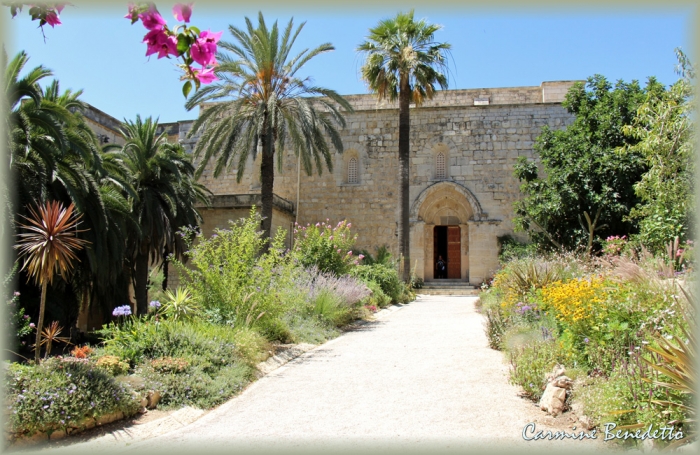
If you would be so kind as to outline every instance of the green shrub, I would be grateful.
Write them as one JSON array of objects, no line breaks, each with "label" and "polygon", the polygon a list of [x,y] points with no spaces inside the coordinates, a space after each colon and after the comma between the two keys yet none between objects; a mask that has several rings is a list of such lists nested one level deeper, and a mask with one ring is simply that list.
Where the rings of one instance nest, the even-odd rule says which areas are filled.
[{"label": "green shrub", "polygon": [[187,358],[192,364],[210,364],[219,368],[237,361],[253,364],[258,361],[255,352],[266,351],[266,341],[259,335],[251,331],[212,324],[201,321],[188,321],[166,320],[156,323],[152,320],[134,318],[126,320],[122,325],[110,324],[101,331],[104,341],[104,352],[128,361],[133,365],[140,363],[145,359],[153,359],[170,356]]},{"label": "green shrub", "polygon": [[322,289],[316,296],[314,302],[314,314],[324,319],[333,325],[339,327],[349,322],[351,314],[350,308],[343,303],[339,296],[327,289]]},{"label": "green shrub", "polygon": [[9,430],[17,434],[30,434],[40,431],[50,431],[62,429],[87,417],[95,417],[120,411],[127,415],[134,415],[141,406],[129,390],[99,368],[94,368],[87,359],[81,360],[70,358],[51,358],[36,366],[11,363],[5,374],[5,385],[6,401],[11,407],[11,411],[8,415]]},{"label": "green shrub", "polygon": [[177,260],[171,260],[180,273],[182,280],[201,309],[204,316],[213,316],[237,328],[263,326],[267,320],[280,318],[284,311],[284,306],[279,296],[279,280],[283,281],[291,260],[290,256],[284,256],[284,232],[280,230],[272,241],[268,252],[263,255],[259,254],[265,242],[259,229],[260,218],[252,208],[250,217],[235,222],[231,221],[229,230],[218,229],[207,240],[187,229],[183,234],[189,247],[188,255],[189,261],[187,268]]},{"label": "green shrub", "polygon": [[527,396],[536,401],[540,399],[544,390],[546,383],[546,374],[550,373],[555,365],[565,363],[565,355],[556,341],[543,341],[531,342],[519,347],[515,347],[507,353],[511,366],[510,383],[521,386]]},{"label": "green shrub", "polygon": [[369,281],[365,281],[366,286],[372,291],[371,295],[367,297],[364,304],[367,305],[372,305],[378,308],[383,308],[391,304],[391,298],[385,294],[380,286],[377,282],[372,280],[367,280]]},{"label": "green shrub", "polygon": [[139,376],[143,377],[149,387],[159,391],[161,395],[159,406],[165,409],[186,406],[192,406],[204,409],[209,409],[221,404],[243,389],[253,379],[253,371],[251,367],[240,363],[225,365],[213,372],[202,366],[191,366],[183,359],[179,359],[179,366],[171,361],[166,368],[166,362],[153,362],[141,365],[136,372]]},{"label": "green shrub", "polygon": [[519,241],[510,235],[504,235],[506,236],[497,237],[497,241],[499,248],[499,261],[502,263],[506,263],[514,260],[533,256],[537,253],[538,247],[536,243],[525,243]]},{"label": "green shrub", "polygon": [[360,265],[354,268],[350,271],[350,275],[360,278],[366,283],[370,281],[375,281],[386,295],[390,297],[391,301],[395,303],[401,302],[404,291],[404,285],[400,279],[397,270],[391,266],[382,264],[375,264],[371,265]]},{"label": "green shrub", "polygon": [[359,261],[351,252],[357,236],[350,233],[351,224],[344,221],[339,222],[336,226],[332,226],[327,219],[325,223],[307,224],[307,226],[295,225],[294,234],[294,246],[292,254],[304,268],[309,268],[316,266],[321,273],[331,273],[338,276],[346,274],[351,267]]},{"label": "green shrub", "polygon": [[489,345],[492,349],[501,350],[504,334],[507,328],[507,324],[499,308],[497,307],[490,307],[483,310],[486,316],[486,325],[485,329]]},{"label": "green shrub", "polygon": [[101,369],[110,375],[115,376],[124,375],[128,373],[130,367],[128,362],[121,361],[118,356],[110,355],[105,355],[100,357],[96,359],[95,366],[100,369]]},{"label": "green shrub", "polygon": [[340,334],[339,330],[335,327],[327,322],[318,318],[305,316],[295,312],[289,312],[282,317],[291,334],[291,341],[297,343],[303,343],[320,344],[336,337]]}]

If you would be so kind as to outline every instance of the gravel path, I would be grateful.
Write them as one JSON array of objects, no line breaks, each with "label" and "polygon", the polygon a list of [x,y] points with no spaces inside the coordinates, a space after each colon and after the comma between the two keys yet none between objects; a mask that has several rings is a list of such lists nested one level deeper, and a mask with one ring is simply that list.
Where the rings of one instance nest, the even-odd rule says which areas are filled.
[{"label": "gravel path", "polygon": [[[569,450],[613,448],[601,440],[524,441],[522,428],[534,421],[537,429],[572,432],[571,424],[547,417],[533,403],[518,396],[518,389],[508,383],[503,354],[488,347],[483,327],[483,317],[473,308],[476,297],[420,296],[418,300],[300,356],[255,382],[239,396],[182,428],[146,440],[113,446],[120,451],[145,450],[152,451],[172,447],[197,453],[210,448],[273,449],[383,448],[407,449],[516,448],[520,451],[565,448]],[[72,446],[72,450],[91,447],[87,443]]]}]

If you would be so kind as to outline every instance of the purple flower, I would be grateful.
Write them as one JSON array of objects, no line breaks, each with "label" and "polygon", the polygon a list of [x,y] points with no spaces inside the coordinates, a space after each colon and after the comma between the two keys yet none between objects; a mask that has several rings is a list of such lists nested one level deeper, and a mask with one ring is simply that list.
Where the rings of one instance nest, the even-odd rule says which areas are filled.
[{"label": "purple flower", "polygon": [[151,301],[149,304],[150,307],[156,309],[160,307],[161,305],[161,304],[158,300],[154,300],[155,301]]},{"label": "purple flower", "polygon": [[588,344],[589,342],[589,338],[585,337],[587,338],[584,338],[584,343]]},{"label": "purple flower", "polygon": [[12,294],[16,297],[20,296],[20,293],[16,291]]},{"label": "purple flower", "polygon": [[31,328],[35,328],[35,324],[34,323],[30,323],[29,326]]},{"label": "purple flower", "polygon": [[131,307],[128,305],[124,305],[122,306],[116,307],[113,311],[112,315],[115,317],[122,316],[128,316],[132,314]]}]

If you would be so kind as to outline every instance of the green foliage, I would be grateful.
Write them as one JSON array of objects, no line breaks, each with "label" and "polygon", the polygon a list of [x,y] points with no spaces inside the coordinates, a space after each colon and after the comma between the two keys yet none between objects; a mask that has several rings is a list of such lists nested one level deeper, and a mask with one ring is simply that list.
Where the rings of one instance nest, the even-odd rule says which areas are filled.
[{"label": "green foliage", "polygon": [[305,226],[295,226],[293,255],[303,267],[308,268],[315,266],[322,272],[330,272],[337,276],[346,274],[353,264],[358,262],[351,252],[357,237],[350,232],[351,223],[347,223],[345,219],[334,226],[327,222],[312,224]]},{"label": "green foliage", "polygon": [[38,365],[28,365],[12,364],[7,368],[5,375],[5,396],[12,409],[8,415],[7,421],[10,431],[16,434],[31,434],[37,431],[50,431],[62,429],[87,417],[95,417],[119,411],[127,415],[134,415],[140,406],[129,390],[115,381],[113,377],[83,361],[72,359],[51,358]]},{"label": "green foliage", "polygon": [[135,365],[143,362],[147,359],[155,359],[163,357],[175,357],[184,358],[196,365],[217,369],[232,363],[242,362],[253,366],[259,359],[259,353],[266,349],[267,342],[259,335],[246,329],[236,329],[195,320],[191,321],[165,320],[157,323],[153,320],[132,318],[119,325],[111,323],[100,331],[104,341],[104,352],[118,357]]},{"label": "green foliage", "polygon": [[111,355],[105,355],[96,359],[95,366],[100,369],[104,371],[112,376],[118,376],[127,374],[130,368],[129,363],[121,360],[117,356]]},{"label": "green foliage", "polygon": [[650,91],[637,111],[635,122],[624,127],[624,133],[638,142],[623,149],[625,154],[640,154],[650,168],[635,185],[635,192],[642,202],[629,213],[630,219],[638,221],[640,227],[638,238],[645,246],[655,252],[661,251],[666,243],[679,236],[682,241],[688,239],[695,214],[694,189],[695,167],[694,150],[695,140],[693,108],[694,104],[694,69],[683,53],[676,49],[680,64],[679,73],[681,78],[666,91]]},{"label": "green foliage", "polygon": [[400,279],[397,270],[392,266],[381,264],[376,264],[372,265],[359,265],[350,270],[350,274],[361,279],[366,283],[373,281],[377,283],[385,294],[390,298],[392,302],[401,302],[404,292],[404,285]]},{"label": "green foliage", "polygon": [[211,322],[224,322],[233,327],[261,327],[280,317],[284,310],[283,302],[279,299],[280,291],[287,279],[289,256],[283,256],[284,232],[278,232],[268,252],[261,255],[261,250],[266,242],[259,231],[260,218],[252,208],[248,218],[230,222],[230,229],[217,229],[212,237],[205,239],[199,234],[194,238],[192,232],[186,230],[183,234],[190,248],[186,254],[190,259],[187,267],[175,259],[172,262],[180,273],[182,281],[190,292],[193,300],[202,310],[204,316],[213,318]]},{"label": "green foliage", "polygon": [[361,250],[361,254],[364,256],[362,262],[363,265],[371,265],[376,264],[389,265],[393,265],[392,257],[387,245],[383,245],[376,248],[376,256],[373,256],[369,251],[365,250]]},{"label": "green foliage", "polygon": [[159,404],[165,409],[174,409],[186,406],[193,406],[202,409],[210,409],[223,403],[242,390],[253,378],[253,372],[251,368],[243,364],[238,363],[225,366],[215,371],[209,371],[203,366],[193,366],[175,371],[164,371],[161,363],[157,368],[148,364],[141,365],[137,372],[151,387],[161,392],[161,400]]},{"label": "green foliage", "polygon": [[7,306],[7,310],[6,314],[7,318],[3,324],[3,331],[6,341],[11,349],[16,350],[20,348],[22,344],[26,344],[25,338],[33,332],[30,326],[31,320],[29,316],[25,314],[25,310],[19,304],[19,292],[14,292],[12,297],[6,301]]},{"label": "green foliage", "polygon": [[337,327],[341,327],[343,325],[348,323],[351,315],[350,308],[342,302],[342,300],[335,294],[329,290],[325,289],[316,295],[314,302],[314,313]]},{"label": "green foliage", "polygon": [[366,298],[365,305],[373,305],[378,308],[383,308],[391,304],[391,299],[388,295],[384,293],[380,285],[376,281],[370,280],[365,281],[368,288],[371,290],[372,294]]},{"label": "green foliage", "polygon": [[526,257],[533,256],[538,252],[537,244],[533,243],[525,243],[521,242],[509,235],[504,235],[506,236],[497,237],[499,248],[499,261],[504,264],[510,261]]},{"label": "green foliage", "polygon": [[304,342],[314,344],[320,344],[336,337],[340,334],[339,330],[333,325],[320,318],[314,317],[309,317],[305,314],[300,314],[296,312],[289,312],[282,317],[282,320],[288,329],[290,334],[291,342],[300,343]]},{"label": "green foliage", "polygon": [[174,320],[183,319],[189,319],[198,315],[200,309],[189,292],[185,287],[179,286],[174,293],[169,289],[165,291],[165,298],[162,304],[162,313],[167,317]]},{"label": "green foliage", "polygon": [[639,141],[623,133],[623,128],[633,124],[636,112],[647,96],[657,96],[664,92],[663,86],[651,77],[644,89],[637,82],[627,83],[618,80],[614,87],[602,76],[597,75],[588,79],[587,84],[577,83],[570,89],[563,104],[576,118],[565,130],[554,131],[545,126],[534,147],[540,159],[542,176],[534,163],[521,156],[515,168],[515,175],[521,182],[521,190],[525,197],[514,204],[516,228],[529,231],[532,237],[539,243],[568,248],[582,247],[604,235],[637,233],[637,225],[626,217],[639,200],[634,188],[648,168],[647,163],[641,153],[630,148],[629,153],[621,154],[618,148],[635,144]]},{"label": "green foliage", "polygon": [[531,398],[536,401],[540,399],[546,385],[546,374],[551,372],[555,365],[564,363],[565,358],[564,354],[555,341],[550,340],[548,341],[535,341],[520,347],[516,347],[508,353],[509,360],[512,368],[510,378],[511,383],[522,387],[526,394]]}]

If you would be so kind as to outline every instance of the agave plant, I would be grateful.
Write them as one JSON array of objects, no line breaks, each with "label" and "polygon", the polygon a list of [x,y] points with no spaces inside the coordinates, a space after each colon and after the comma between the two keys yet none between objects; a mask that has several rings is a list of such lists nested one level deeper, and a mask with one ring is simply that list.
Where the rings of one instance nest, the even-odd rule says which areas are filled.
[{"label": "agave plant", "polygon": [[73,261],[77,259],[76,252],[89,242],[76,237],[77,226],[82,215],[75,215],[73,203],[65,209],[60,202],[52,201],[37,209],[29,207],[30,217],[23,217],[31,224],[19,226],[27,231],[19,234],[20,239],[14,247],[19,250],[19,256],[25,258],[22,270],[27,269],[29,279],[34,278],[35,282],[41,286],[41,296],[39,317],[37,323],[37,333],[35,347],[35,362],[39,362],[42,343],[42,332],[45,309],[47,285],[53,282],[54,275],[59,274],[65,278],[73,269]]}]

